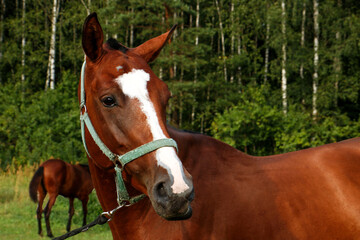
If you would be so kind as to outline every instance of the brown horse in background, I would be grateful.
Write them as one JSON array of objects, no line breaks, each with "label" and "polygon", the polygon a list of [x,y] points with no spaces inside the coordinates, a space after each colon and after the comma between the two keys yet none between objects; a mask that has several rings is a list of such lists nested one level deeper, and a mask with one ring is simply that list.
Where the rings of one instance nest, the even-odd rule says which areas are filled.
[{"label": "brown horse in background", "polygon": [[38,228],[38,233],[42,236],[41,218],[43,210],[42,207],[44,199],[47,193],[49,193],[49,200],[44,210],[46,224],[47,234],[50,237],[54,237],[53,236],[50,226],[50,217],[51,209],[53,206],[58,195],[60,195],[69,198],[69,217],[66,229],[70,232],[71,222],[74,212],[74,205],[73,207],[74,198],[78,198],[82,202],[83,212],[83,225],[86,225],[87,205],[91,191],[92,193],[93,187],[91,177],[88,165],[78,164],[74,165],[63,161],[59,159],[50,159],[40,165],[40,166],[35,173],[30,183],[29,188],[30,197],[34,202],[38,202],[37,212]]},{"label": "brown horse in background", "polygon": [[[112,39],[103,44],[103,32],[95,13],[87,17],[84,24],[82,43],[86,58],[86,66],[84,70],[85,94],[86,100],[82,102],[82,114],[87,113],[100,139],[112,152],[119,156],[161,137],[173,138],[177,143],[178,150],[168,147],[160,148],[144,155],[125,165],[122,174],[131,197],[143,192],[148,197],[129,207],[124,207],[117,211],[109,223],[114,239],[162,239],[166,240],[181,239],[223,239],[360,239],[360,138],[295,152],[265,157],[250,156],[208,136],[180,131],[166,125],[166,108],[170,93],[166,84],[154,74],[148,64],[155,59],[172,34],[173,30],[152,39],[135,48],[128,48]],[[104,211],[110,211],[118,206],[116,192],[114,164],[104,153],[86,128],[85,135],[89,165],[98,197]],[[193,186],[195,190],[195,199],[191,194]]]}]

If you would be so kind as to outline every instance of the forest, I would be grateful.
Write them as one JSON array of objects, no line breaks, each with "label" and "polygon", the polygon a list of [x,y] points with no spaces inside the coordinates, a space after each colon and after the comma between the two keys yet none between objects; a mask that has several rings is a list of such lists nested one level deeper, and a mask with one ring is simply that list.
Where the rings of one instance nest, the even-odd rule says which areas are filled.
[{"label": "forest", "polygon": [[167,83],[173,95],[167,110],[167,119],[170,125],[186,130],[211,135],[251,155],[268,155],[297,150],[360,136],[360,1],[356,0],[191,0],[123,0],[70,0],[1,0],[0,23],[0,167],[1,171],[42,162],[52,157],[71,162],[87,162],[81,139],[77,90],[84,54],[81,46],[82,24],[89,13],[96,11],[107,39],[114,38],[128,47],[134,47],[169,30],[173,25],[178,24],[172,39],[151,66],[156,75]]}]

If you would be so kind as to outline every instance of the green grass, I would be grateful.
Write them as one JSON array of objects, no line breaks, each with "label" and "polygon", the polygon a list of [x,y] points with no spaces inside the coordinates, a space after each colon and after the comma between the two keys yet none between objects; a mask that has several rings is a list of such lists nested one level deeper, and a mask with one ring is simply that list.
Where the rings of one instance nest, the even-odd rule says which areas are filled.
[{"label": "green grass", "polygon": [[[16,174],[8,172],[0,172],[0,240],[18,240],[49,239],[46,235],[46,228],[44,218],[42,218],[42,224],[44,237],[37,235],[37,224],[36,213],[37,203],[32,202],[29,196],[28,189],[29,183],[35,170],[29,167],[18,171]],[[50,220],[52,231],[55,236],[59,236],[66,233],[66,227],[68,216],[68,199],[59,195],[51,213]],[[108,224],[104,225],[98,225],[85,232],[70,238],[72,240],[79,240],[83,239],[90,240],[95,239],[108,240],[113,239]],[[96,197],[95,190],[90,196],[90,200],[88,206],[88,212],[87,223],[93,221],[102,211],[100,206]],[[74,202],[75,212],[72,222],[71,230],[82,226],[82,209],[80,200],[76,199]],[[44,202],[47,203],[47,197]]]}]

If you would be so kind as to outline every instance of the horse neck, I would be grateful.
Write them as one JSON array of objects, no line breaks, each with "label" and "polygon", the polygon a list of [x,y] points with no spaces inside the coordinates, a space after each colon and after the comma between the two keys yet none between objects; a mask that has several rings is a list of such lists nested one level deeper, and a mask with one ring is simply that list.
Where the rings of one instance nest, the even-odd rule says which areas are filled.
[{"label": "horse neck", "polygon": [[186,132],[169,127],[168,130],[170,137],[174,139],[177,143],[179,148],[179,156],[184,166],[191,172],[192,167],[196,164],[204,164],[198,161],[205,161],[209,164],[214,163],[221,164],[221,159],[227,159],[227,161],[235,161],[234,158],[238,164],[245,166],[249,168],[259,161],[254,161],[256,157],[251,156],[234,148],[229,145],[219,141],[215,139],[205,135],[197,133]]},{"label": "horse neck", "polygon": [[[113,239],[129,239],[126,233],[133,232],[132,236],[136,236],[137,227],[133,230],[134,226],[139,226],[140,220],[139,215],[146,214],[150,207],[151,206],[147,198],[130,207],[119,209],[114,215],[113,219],[109,221],[109,225],[112,231]],[[103,211],[110,211],[118,206],[117,201],[116,190],[115,177],[115,173],[108,169],[104,169],[100,167],[95,164],[93,159],[89,158],[89,166],[91,174],[94,187],[95,187],[97,196],[102,207]],[[130,195],[136,194],[131,186],[126,184]],[[136,212],[138,214],[133,214]]]}]

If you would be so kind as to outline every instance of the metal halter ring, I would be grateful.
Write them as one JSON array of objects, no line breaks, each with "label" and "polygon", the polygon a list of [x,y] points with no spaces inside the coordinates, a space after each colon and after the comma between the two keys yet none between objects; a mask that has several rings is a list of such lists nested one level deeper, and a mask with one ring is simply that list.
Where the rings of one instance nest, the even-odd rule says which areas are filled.
[{"label": "metal halter ring", "polygon": [[82,109],[86,109],[84,111],[85,114],[87,111],[86,104],[83,104],[80,108],[80,112],[82,112]]},{"label": "metal halter ring", "polygon": [[128,205],[122,204],[118,206],[114,209],[106,212],[102,212],[101,215],[106,216],[104,217],[108,218],[108,222],[112,220],[114,213],[121,208]]}]

